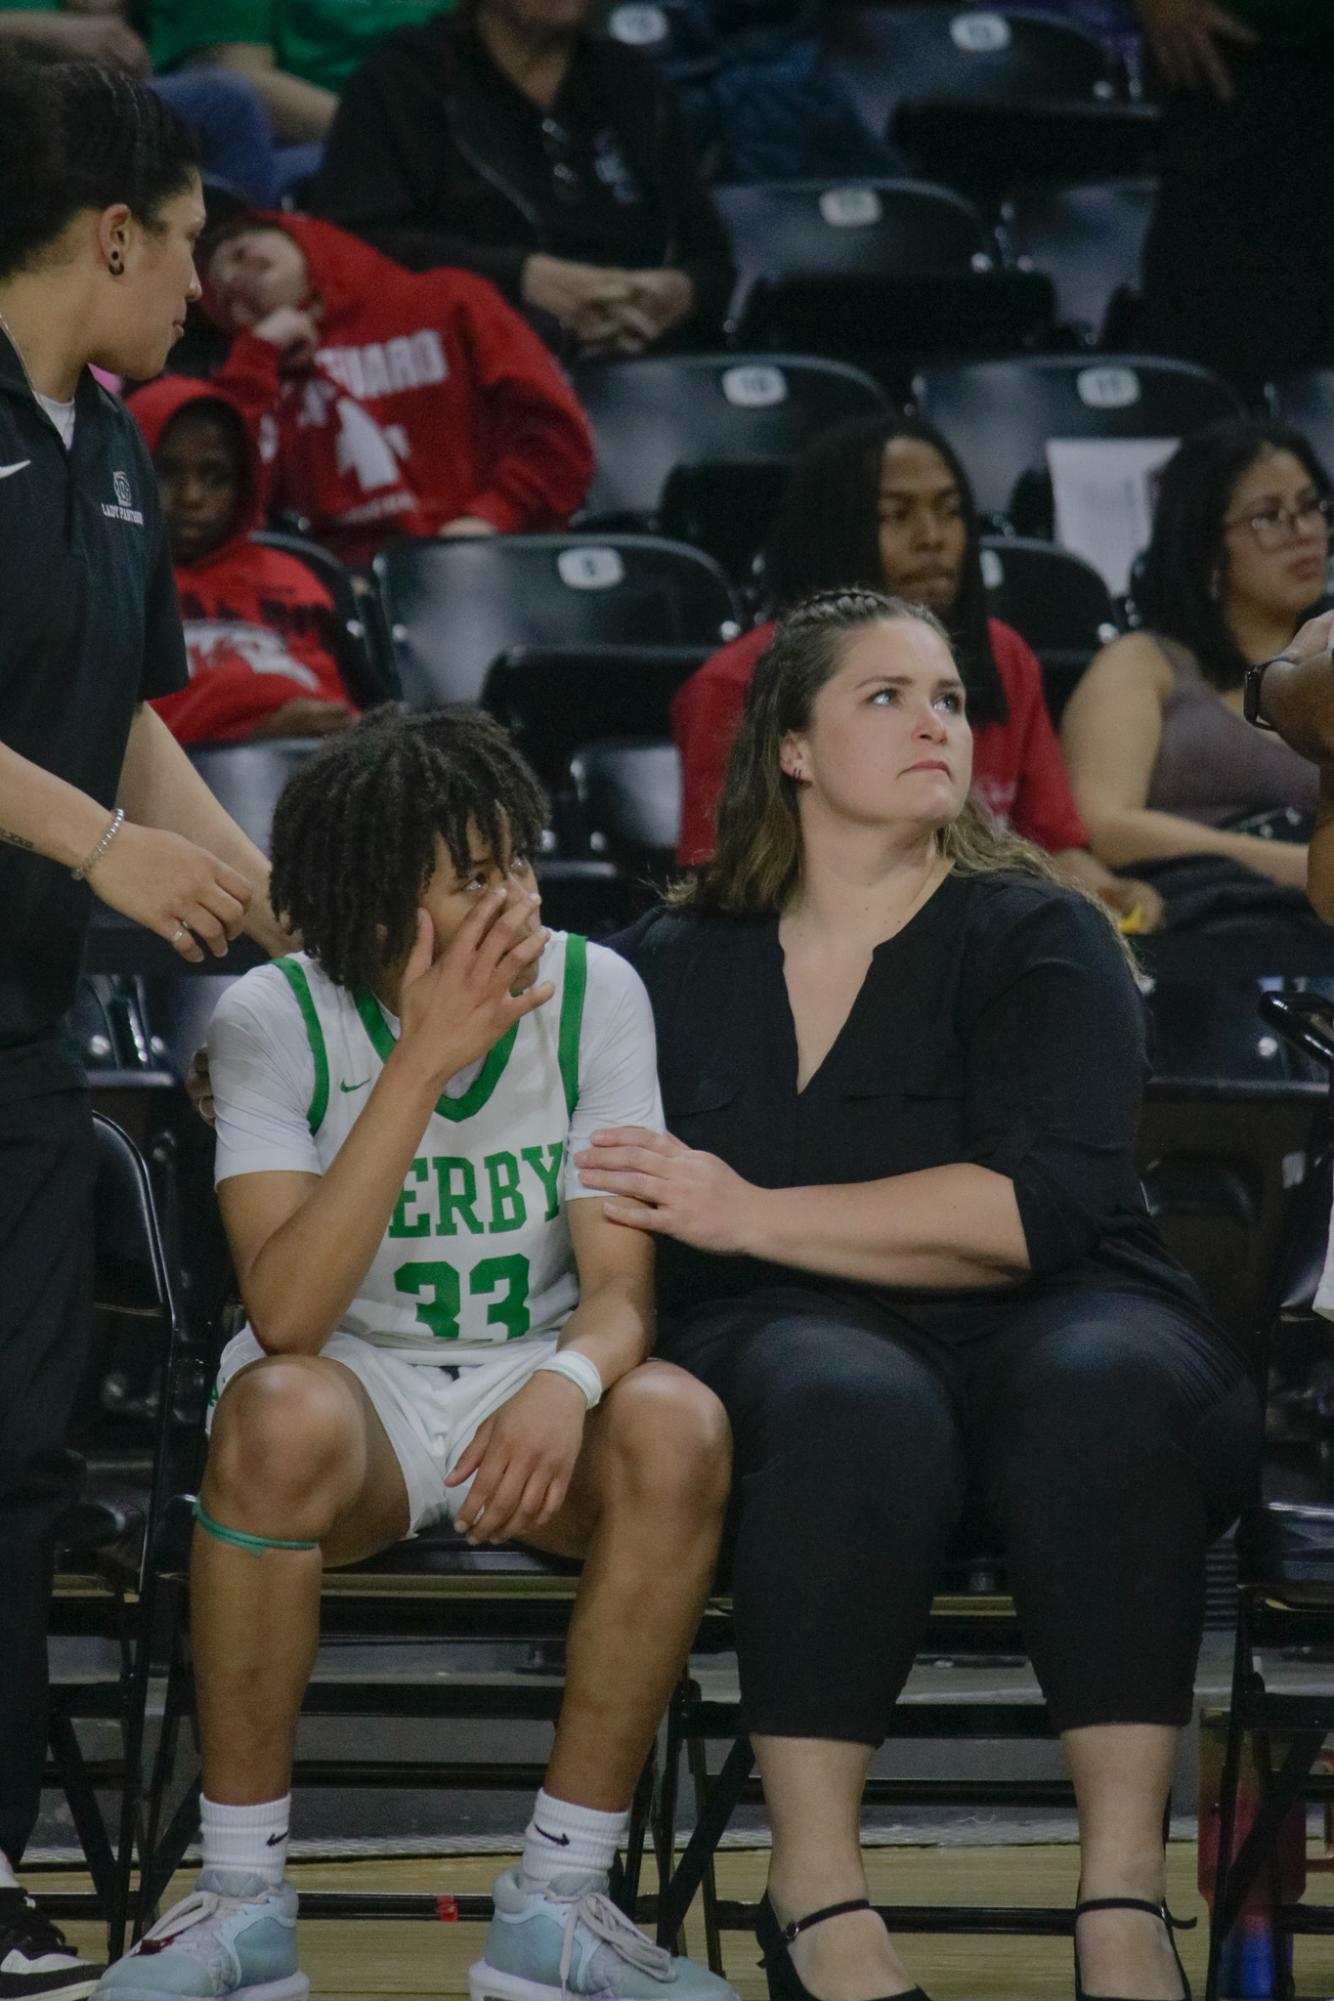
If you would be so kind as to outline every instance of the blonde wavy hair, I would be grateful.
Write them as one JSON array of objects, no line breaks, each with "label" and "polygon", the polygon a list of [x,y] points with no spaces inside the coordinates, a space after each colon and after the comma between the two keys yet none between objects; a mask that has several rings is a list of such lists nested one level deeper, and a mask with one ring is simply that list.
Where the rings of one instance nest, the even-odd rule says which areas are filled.
[{"label": "blonde wavy hair", "polygon": [[[797,784],[781,767],[780,752],[785,737],[808,729],[816,695],[839,668],[847,636],[871,624],[913,621],[925,625],[951,647],[945,627],[927,607],[859,588],[817,593],[795,606],[780,622],[749,684],[741,725],[732,749],[716,816],[717,842],[715,857],[668,890],[671,907],[703,914],[756,916],[780,913],[797,887],[801,870],[802,847]],[[994,817],[983,805],[970,797],[955,818],[936,832],[938,848],[955,873],[966,875],[1009,873],[1031,876],[1088,895],[1063,879],[1047,854]],[[1114,928],[1116,922],[1105,903],[1087,896]]]}]

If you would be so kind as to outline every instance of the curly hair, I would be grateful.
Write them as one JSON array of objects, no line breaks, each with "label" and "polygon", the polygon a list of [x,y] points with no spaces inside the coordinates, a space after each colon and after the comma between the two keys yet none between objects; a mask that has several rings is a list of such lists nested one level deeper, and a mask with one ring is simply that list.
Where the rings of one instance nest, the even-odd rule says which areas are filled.
[{"label": "curly hair", "polygon": [[[926,626],[950,646],[946,628],[930,609],[863,588],[821,592],[796,605],[780,622],[749,683],[742,722],[731,753],[717,813],[717,849],[714,858],[668,891],[671,906],[709,915],[756,916],[779,914],[798,886],[802,855],[798,787],[781,768],[780,751],[785,736],[808,729],[815,697],[840,666],[846,638],[869,624],[914,621]],[[1068,887],[1048,855],[995,818],[982,804],[970,798],[954,820],[937,830],[939,851],[957,874],[1018,873]],[[1106,904],[1089,897],[1110,923],[1115,923]]]},{"label": "curly hair", "polygon": [[420,898],[437,867],[437,837],[461,877],[472,868],[471,839],[478,838],[497,857],[520,852],[536,856],[548,810],[543,790],[497,721],[475,710],[455,707],[417,716],[389,706],[375,710],[329,740],[300,767],[282,791],[273,822],[271,900],[275,912],[302,934],[304,946],[333,982],[352,991],[370,988],[386,967],[401,962],[411,948]]}]

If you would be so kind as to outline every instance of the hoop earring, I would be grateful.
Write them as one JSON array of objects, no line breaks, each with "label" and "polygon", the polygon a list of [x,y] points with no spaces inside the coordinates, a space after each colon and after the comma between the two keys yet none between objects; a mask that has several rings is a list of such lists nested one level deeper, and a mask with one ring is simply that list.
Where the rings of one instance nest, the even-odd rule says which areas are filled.
[{"label": "hoop earring", "polygon": [[109,267],[112,276],[118,277],[124,274],[124,264],[119,252],[113,252],[109,259]]}]

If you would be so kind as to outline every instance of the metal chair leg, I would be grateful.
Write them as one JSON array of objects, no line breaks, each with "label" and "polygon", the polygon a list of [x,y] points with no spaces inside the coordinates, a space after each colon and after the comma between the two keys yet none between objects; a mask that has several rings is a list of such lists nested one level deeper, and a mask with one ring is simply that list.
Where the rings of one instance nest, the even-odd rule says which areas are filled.
[{"label": "metal chair leg", "polygon": [[1204,2001],[1217,2001],[1222,1954],[1226,1935],[1221,1921],[1230,1886],[1237,1797],[1244,1732],[1241,1721],[1244,1693],[1253,1672],[1245,1595],[1239,1601],[1225,1756],[1220,1782],[1218,1841],[1210,1917],[1209,1950]]},{"label": "metal chair leg", "polygon": [[669,1709],[663,1764],[653,1823],[653,1836],[659,1887],[657,1943],[680,1952],[684,1946],[683,1913],[680,1922],[668,1927],[664,1916],[675,1857],[676,1816],[682,1749],[680,1722],[681,1705],[695,1699],[698,1693],[694,1683],[684,1682]]},{"label": "metal chair leg", "polygon": [[627,1832],[625,1862],[620,1874],[620,1902],[627,1915],[634,1919],[637,1913],[644,1851],[647,1832],[652,1815],[657,1776],[657,1745],[655,1741],[641,1772],[632,1803],[630,1823]]},{"label": "metal chair leg", "polygon": [[[701,1885],[702,1910],[705,1934],[707,1963],[711,1971],[725,1978],[718,1910],[716,1855],[715,1849],[708,1857]],[[693,1736],[686,1746],[694,1792],[697,1823],[704,1816],[708,1797],[707,1745],[703,1739]]]}]

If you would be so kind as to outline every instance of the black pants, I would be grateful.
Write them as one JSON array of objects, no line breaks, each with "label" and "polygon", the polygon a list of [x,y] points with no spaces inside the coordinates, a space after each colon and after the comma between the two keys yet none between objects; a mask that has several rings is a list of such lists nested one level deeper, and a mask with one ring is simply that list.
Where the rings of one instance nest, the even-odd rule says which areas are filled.
[{"label": "black pants", "polygon": [[1143,351],[1185,357],[1216,369],[1254,399],[1266,380],[1291,370],[1334,361],[1334,57],[1313,50],[1299,53],[1263,46],[1253,51],[1227,49],[1235,95],[1225,104],[1203,89],[1168,98],[1162,126],[1159,192],[1145,251]]},{"label": "black pants", "polygon": [[0,1106],[0,1849],[17,1864],[37,1819],[47,1736],[47,1621],[50,1598],[52,1528],[70,1498],[71,1483],[66,1458],[66,1429],[87,1353],[92,1287],[92,1196],[96,1161],[88,1094],[75,1089]]},{"label": "black pants", "polygon": [[732,1419],[736,1456],[731,1558],[743,1710],[749,1731],[879,1744],[919,1644],[944,1556],[975,1494],[998,1538],[1031,1658],[1057,1730],[1113,1721],[1181,1725],[1188,1719],[1202,1623],[1205,1549],[1247,1498],[1260,1442],[1258,1404],[1242,1363],[1208,1326],[1146,1293],[1074,1289],[998,1306],[994,1330],[964,1347],[925,1340],[876,1303],[794,1286],[710,1306],[666,1334],[659,1351],[715,1389]]}]

